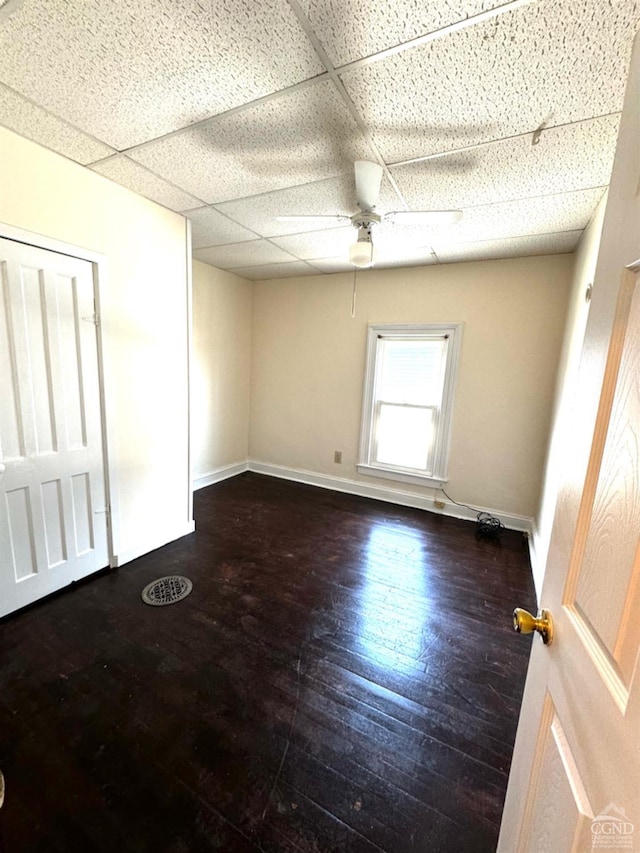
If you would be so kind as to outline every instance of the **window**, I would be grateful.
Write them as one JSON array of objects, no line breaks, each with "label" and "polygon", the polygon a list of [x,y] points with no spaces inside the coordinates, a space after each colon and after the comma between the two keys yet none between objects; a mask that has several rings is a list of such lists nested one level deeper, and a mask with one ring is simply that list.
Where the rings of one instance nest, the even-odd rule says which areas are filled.
[{"label": "window", "polygon": [[377,325],[369,327],[368,337],[360,453],[358,469],[361,473],[420,483],[446,481],[455,373],[462,326],[457,325]]}]

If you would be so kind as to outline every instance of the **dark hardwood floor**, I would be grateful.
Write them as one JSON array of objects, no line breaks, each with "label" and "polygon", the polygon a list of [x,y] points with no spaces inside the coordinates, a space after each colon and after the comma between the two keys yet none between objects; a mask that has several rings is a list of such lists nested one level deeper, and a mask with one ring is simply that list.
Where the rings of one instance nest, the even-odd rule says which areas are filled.
[{"label": "dark hardwood floor", "polygon": [[[510,613],[515,605],[535,607],[526,544],[521,534],[506,532],[501,543],[476,540],[474,524],[247,473],[195,493],[196,533],[117,570],[92,579],[0,623],[0,766],[6,778],[6,798],[0,819],[6,853],[69,851],[333,851],[493,851],[495,847],[531,641],[513,634]],[[194,583],[192,595],[172,607],[149,607],[141,602],[141,589],[152,580],[166,574],[186,574]]]}]

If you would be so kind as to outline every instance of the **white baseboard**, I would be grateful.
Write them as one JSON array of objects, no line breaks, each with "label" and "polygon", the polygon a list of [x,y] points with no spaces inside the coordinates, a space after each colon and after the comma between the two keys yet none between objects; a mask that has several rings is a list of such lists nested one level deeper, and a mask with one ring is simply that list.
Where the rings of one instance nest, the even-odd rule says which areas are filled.
[{"label": "white baseboard", "polygon": [[117,568],[165,545],[195,531],[195,522],[191,521],[184,527],[168,535],[166,533],[158,538],[154,538],[153,542],[148,542],[143,545],[139,545],[132,549],[114,555],[110,563],[110,568]]},{"label": "white baseboard", "polygon": [[250,471],[323,488],[425,510],[446,516],[475,521],[478,512],[483,511],[488,512],[500,519],[507,529],[525,532],[531,537],[532,521],[530,517],[502,512],[489,508],[478,507],[476,511],[459,506],[445,499],[445,508],[437,508],[433,497],[406,490],[393,489],[377,485],[372,485],[356,480],[271,464],[249,459],[248,470]]},{"label": "white baseboard", "polygon": [[539,532],[534,520],[532,520],[532,528],[529,540],[529,551],[531,567],[537,602],[540,607],[541,600],[542,582],[543,582],[545,566],[541,562],[541,556],[539,553]]},{"label": "white baseboard", "polygon": [[208,473],[194,478],[192,482],[193,489],[197,490],[224,480],[235,476],[248,470],[248,461],[235,463],[219,467]]}]

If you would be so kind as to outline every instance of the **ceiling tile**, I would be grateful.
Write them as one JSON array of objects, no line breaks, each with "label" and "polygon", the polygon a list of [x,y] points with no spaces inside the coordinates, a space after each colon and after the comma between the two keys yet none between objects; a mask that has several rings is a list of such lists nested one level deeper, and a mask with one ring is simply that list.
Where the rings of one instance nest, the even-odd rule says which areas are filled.
[{"label": "ceiling tile", "polygon": [[201,200],[188,194],[173,186],[165,180],[124,155],[119,155],[104,162],[91,166],[92,170],[160,204],[177,211],[181,211],[201,204]]},{"label": "ceiling tile", "polygon": [[465,209],[463,221],[439,234],[431,233],[433,246],[458,245],[465,242],[496,239],[583,229],[589,222],[605,190],[601,188],[481,206]]},{"label": "ceiling tile", "polygon": [[193,248],[209,247],[252,240],[256,240],[256,234],[240,225],[210,207],[202,207],[195,210],[187,211],[183,214],[190,220],[192,228],[192,244]]},{"label": "ceiling tile", "polygon": [[435,247],[438,260],[442,263],[447,263],[474,260],[481,260],[549,254],[569,253],[574,251],[582,233],[581,229],[553,234],[545,234],[496,240],[473,242],[457,246],[441,247]]},{"label": "ceiling tile", "polygon": [[212,265],[222,269],[232,269],[272,263],[284,263],[298,260],[266,240],[253,240],[253,241],[222,245],[208,248],[197,249],[192,253],[196,259]]},{"label": "ceiling tile", "polygon": [[325,48],[336,67],[408,41],[503,4],[506,0],[436,0],[418,5],[415,0],[324,0],[299,0],[301,5],[313,29]]},{"label": "ceiling tile", "polygon": [[535,130],[545,119],[552,126],[620,111],[632,40],[640,22],[640,0],[604,3],[600,0],[541,0],[535,3],[413,49],[343,73],[344,84],[388,163]]},{"label": "ceiling tile", "polygon": [[403,249],[387,247],[376,247],[374,268],[379,269],[384,268],[401,267],[432,264],[437,263],[437,259],[429,246],[422,247],[407,247]]},{"label": "ceiling tile", "polygon": [[349,246],[356,241],[358,231],[351,225],[341,227],[272,238],[272,242],[286,251],[301,259],[307,260],[315,258],[321,258],[344,254],[348,254]]},{"label": "ceiling tile", "polygon": [[311,266],[301,261],[296,261],[298,262],[270,264],[234,269],[235,274],[251,280],[266,280],[302,276],[316,275],[320,272]]},{"label": "ceiling tile", "polygon": [[0,30],[1,80],[28,97],[117,148],[122,149],[279,90],[325,71],[286,0],[218,0],[206,3],[195,0],[137,0],[133,3],[95,1],[50,0],[44,2],[28,2],[5,22]]},{"label": "ceiling tile", "polygon": [[337,257],[331,257],[312,260],[308,263],[320,272],[325,273],[349,272],[353,273],[355,269],[346,256],[342,255]]},{"label": "ceiling tile", "polygon": [[[342,227],[271,238],[271,242],[303,260],[324,259],[339,256],[348,257],[349,247],[357,240],[357,231],[353,225]],[[415,254],[421,258],[431,254],[430,241],[435,233],[433,229],[427,230],[418,226],[401,226],[383,223],[373,228],[373,241],[377,256],[393,260]],[[440,229],[438,233],[442,234],[444,229]]]},{"label": "ceiling tile", "polygon": [[[375,255],[374,269],[434,264],[438,262],[430,247],[408,247],[401,249],[390,247],[382,247],[376,244],[374,249]],[[348,272],[353,272],[355,268],[349,261],[347,252],[343,252],[341,255],[310,260],[309,263],[323,273]]]},{"label": "ceiling tile", "polygon": [[85,164],[114,153],[113,149],[69,125],[50,113],[27,100],[6,86],[0,85],[0,124],[27,138],[32,140],[84,165]]},{"label": "ceiling tile", "polygon": [[619,118],[614,115],[543,131],[537,144],[533,146],[531,134],[493,143],[468,151],[392,168],[392,172],[410,207],[416,210],[454,208],[603,186],[609,183],[618,130]]},{"label": "ceiling tile", "polygon": [[[352,215],[356,209],[353,163],[345,175],[277,191],[216,205],[217,209],[260,234],[269,237],[318,230],[319,222],[278,222],[276,217],[282,215],[331,215],[335,214]],[[400,207],[398,197],[385,177],[381,189],[380,202],[377,209],[380,213]],[[339,223],[321,228],[343,227]]]},{"label": "ceiling tile", "polygon": [[354,159],[371,156],[368,146],[343,102],[330,82],[320,82],[228,116],[223,116],[206,125],[191,129],[131,152],[130,156],[211,204],[315,181],[352,171]]},{"label": "ceiling tile", "polygon": [[386,252],[398,253],[411,248],[429,246],[434,233],[448,233],[454,226],[449,225],[427,229],[423,226],[415,225],[399,225],[383,221],[380,225],[376,225],[373,234],[373,242],[377,249]]}]

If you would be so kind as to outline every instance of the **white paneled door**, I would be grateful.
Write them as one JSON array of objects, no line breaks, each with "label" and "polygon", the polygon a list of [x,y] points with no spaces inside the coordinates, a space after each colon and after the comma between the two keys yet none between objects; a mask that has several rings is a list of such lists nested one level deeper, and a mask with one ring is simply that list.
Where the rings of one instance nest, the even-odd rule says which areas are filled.
[{"label": "white paneled door", "polygon": [[[580,490],[576,524],[568,524],[569,513],[560,501],[542,596],[542,606],[552,613],[556,635],[548,647],[535,640],[524,696],[500,838],[499,853],[573,853],[579,851],[640,851],[640,274],[626,269],[623,276],[599,400],[586,477]],[[591,344],[589,331],[584,345],[587,355]]]},{"label": "white paneled door", "polygon": [[106,497],[92,263],[10,240],[0,239],[0,617],[5,615],[108,565]]}]

